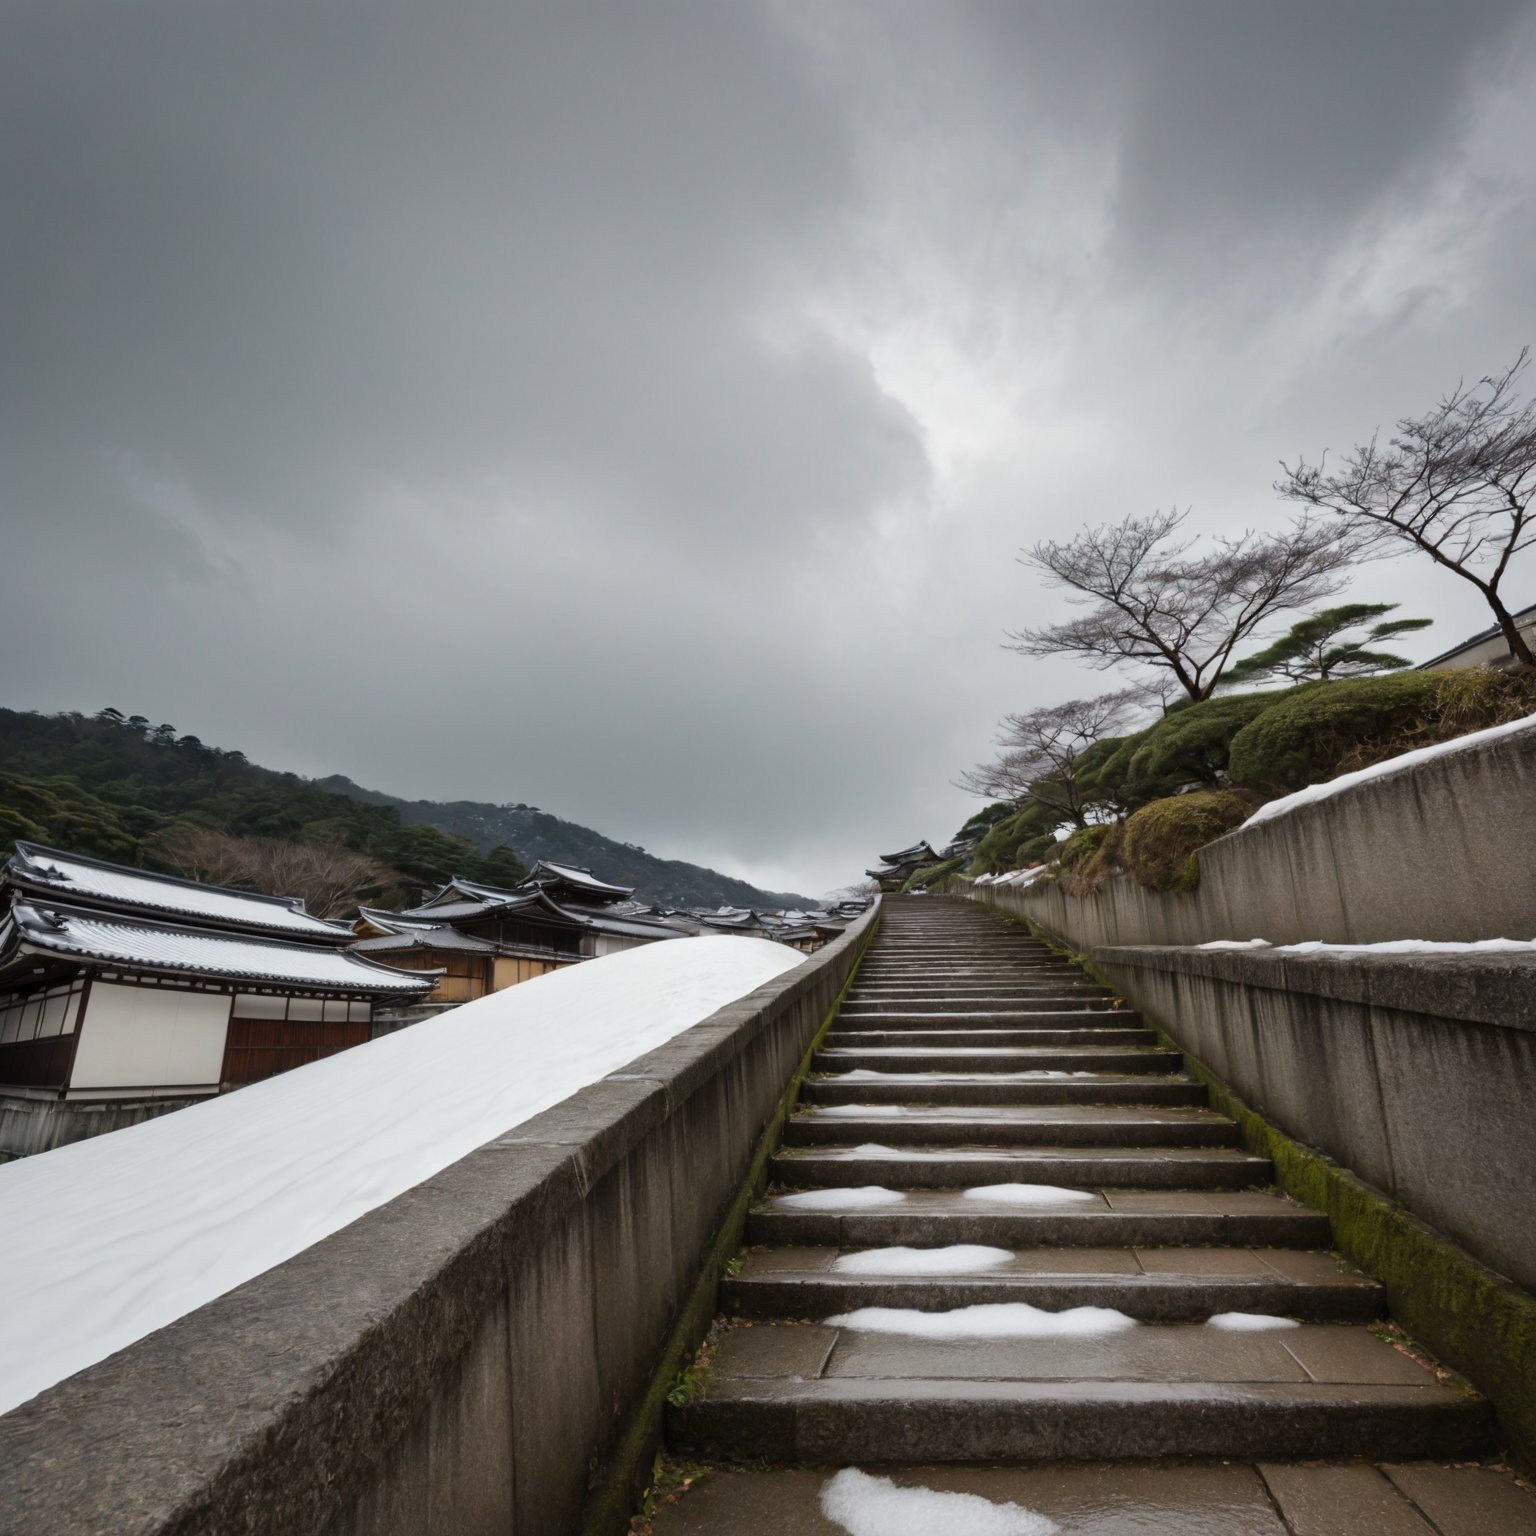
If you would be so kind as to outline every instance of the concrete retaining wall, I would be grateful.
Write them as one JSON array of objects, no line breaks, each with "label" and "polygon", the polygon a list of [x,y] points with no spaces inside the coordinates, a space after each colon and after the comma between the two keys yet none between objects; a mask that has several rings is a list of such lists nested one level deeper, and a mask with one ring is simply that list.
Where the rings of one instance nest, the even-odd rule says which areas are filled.
[{"label": "concrete retaining wall", "polygon": [[208,1095],[104,1102],[78,1102],[0,1092],[0,1161],[32,1155],[131,1126],[201,1101]]},{"label": "concrete retaining wall", "polygon": [[1278,956],[1267,953],[1107,946],[1091,952],[1092,963],[1110,982],[1258,1113],[1295,1139],[1314,1146],[1517,1284],[1536,1291],[1536,1286],[1536,1045],[1536,960],[1511,957]]},{"label": "concrete retaining wall", "polygon": [[1536,729],[1532,727],[1487,744],[1449,753],[1231,833],[1199,852],[1200,886],[1194,893],[1164,895],[1119,878],[1089,897],[1068,897],[1058,887],[978,889],[993,906],[1031,917],[1084,951],[1100,945],[1197,945],[1208,940],[1263,938],[1277,944],[1314,940],[1356,944],[1408,938],[1460,941],[1498,936],[1536,938]]},{"label": "concrete retaining wall", "polygon": [[851,973],[877,919],[873,912],[794,971],[511,1132],[297,1257],[0,1418],[0,1528],[9,1533],[262,1533],[391,1536],[428,1531],[556,1536],[571,1530],[655,1370],[710,1244],[792,1075]]}]

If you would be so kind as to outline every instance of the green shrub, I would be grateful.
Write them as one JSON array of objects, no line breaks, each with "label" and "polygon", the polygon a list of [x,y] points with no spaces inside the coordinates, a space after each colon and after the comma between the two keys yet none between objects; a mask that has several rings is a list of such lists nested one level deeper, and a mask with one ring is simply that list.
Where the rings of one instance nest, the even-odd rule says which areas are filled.
[{"label": "green shrub", "polygon": [[1121,854],[1127,872],[1142,885],[1161,891],[1193,891],[1199,882],[1197,850],[1240,825],[1257,805],[1255,798],[1239,791],[1198,791],[1153,801],[1132,814],[1124,824]]},{"label": "green shrub", "polygon": [[1444,713],[1437,703],[1443,687],[1442,675],[1415,671],[1380,677],[1316,684],[1292,690],[1235,734],[1230,747],[1231,781],[1274,795],[1330,779],[1349,766],[1361,766],[1396,754],[1408,740],[1420,745],[1441,738],[1426,729]]},{"label": "green shrub", "polygon": [[1017,867],[1018,860],[1036,848],[1054,846],[1053,828],[1062,820],[1059,812],[1036,803],[1032,803],[992,826],[977,846],[969,870],[970,874],[995,873]]},{"label": "green shrub", "polygon": [[1087,749],[1078,760],[1077,773],[1080,786],[1093,801],[1119,808],[1126,808],[1131,759],[1150,734],[1152,728],[1121,738],[1103,738]]},{"label": "green shrub", "polygon": [[1230,746],[1235,737],[1254,719],[1267,713],[1293,690],[1282,692],[1254,692],[1222,696],[1174,709],[1152,727],[1131,755],[1126,768],[1126,788],[1134,804],[1169,795],[1190,782],[1219,787],[1229,767]]},{"label": "green shrub", "polygon": [[1014,808],[1005,802],[997,802],[988,805],[967,819],[955,836],[956,841],[972,836],[979,836],[998,823],[1014,814]]},{"label": "green shrub", "polygon": [[1058,860],[1065,869],[1080,870],[1095,857],[1110,833],[1110,826],[1106,824],[1077,829],[1059,845]]},{"label": "green shrub", "polygon": [[902,888],[904,893],[931,889],[950,875],[961,870],[965,862],[961,857],[936,864],[922,866],[910,876]]}]

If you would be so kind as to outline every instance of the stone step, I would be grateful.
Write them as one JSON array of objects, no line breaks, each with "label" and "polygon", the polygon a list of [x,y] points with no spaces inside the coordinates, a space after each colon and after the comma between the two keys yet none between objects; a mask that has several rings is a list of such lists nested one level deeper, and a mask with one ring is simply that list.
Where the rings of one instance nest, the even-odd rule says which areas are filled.
[{"label": "stone step", "polygon": [[1360,1326],[1309,1323],[1279,1331],[1232,1333],[1198,1325],[1156,1324],[1090,1337],[941,1339],[814,1324],[730,1327],[721,1337],[707,1381],[696,1400],[668,1414],[668,1438],[675,1451],[784,1463],[1125,1460],[1154,1457],[1339,1458],[1466,1458],[1493,1449],[1487,1403],[1439,1381],[1427,1369]]},{"label": "stone step", "polygon": [[1327,1217],[1275,1194],[1252,1190],[1202,1192],[1098,1189],[1071,1205],[1024,1205],[969,1198],[957,1189],[904,1190],[898,1203],[872,1207],[857,1205],[852,1198],[844,1208],[804,1208],[792,1196],[774,1195],[753,1208],[748,1217],[748,1244],[851,1247],[936,1246],[970,1243],[1012,1248],[1059,1247],[1240,1247],[1321,1248],[1331,1242]]},{"label": "stone step", "polygon": [[929,976],[962,976],[979,971],[1003,975],[1072,974],[1086,980],[1085,973],[1058,957],[996,953],[992,954],[968,953],[946,948],[929,954],[894,957],[870,956],[862,962],[856,974],[860,980],[870,980],[878,977],[913,978]]},{"label": "stone step", "polygon": [[1058,992],[1047,992],[1025,997],[1013,997],[933,1000],[923,999],[873,999],[845,1002],[839,1010],[839,1017],[848,1022],[870,1018],[918,1018],[926,1016],[968,1018],[1029,1018],[1043,1013],[1090,1012],[1096,1017],[1111,1016],[1124,1011],[1107,1007],[1105,997]]},{"label": "stone step", "polygon": [[932,1048],[1038,1047],[1052,1047],[1099,1044],[1108,1047],[1156,1046],[1156,1034],[1152,1029],[1090,1025],[1082,1028],[1062,1027],[1049,1024],[1040,1027],[983,1029],[952,1028],[934,1029],[836,1029],[824,1038],[823,1049],[919,1046]]},{"label": "stone step", "polygon": [[[1032,1513],[1036,1526],[1081,1536],[1283,1536],[1293,1532],[1332,1536],[1536,1536],[1536,1498],[1503,1467],[1410,1461],[1382,1466],[1263,1463],[1231,1459],[1203,1463],[876,1467],[870,1491],[896,1501],[908,1528],[959,1531],[979,1529],[977,1499],[998,1509],[987,1529],[1029,1529],[1023,1522]],[[719,1468],[694,1481],[685,1495],[663,1505],[654,1519],[654,1536],[842,1536],[847,1528],[825,1518],[821,1499],[835,1475],[845,1484],[860,1478],[834,1465],[817,1469]],[[910,1491],[911,1505],[887,1485]],[[1007,1505],[1022,1512],[1010,1522]]]},{"label": "stone step", "polygon": [[866,1068],[807,1079],[802,1087],[802,1100],[809,1104],[871,1103],[951,1106],[1103,1104],[1166,1106],[1207,1104],[1206,1087],[1183,1076],[1085,1071],[1056,1077],[965,1072],[943,1073],[875,1073]]},{"label": "stone step", "polygon": [[860,982],[849,991],[848,1001],[857,1001],[866,997],[969,997],[991,991],[1028,995],[1057,988],[1085,997],[1111,997],[1113,989],[1067,975],[1027,978],[1002,976],[995,978],[981,977],[971,982]]},{"label": "stone step", "polygon": [[[1202,1323],[1215,1314],[1237,1311],[1329,1322],[1367,1322],[1379,1316],[1384,1302],[1383,1287],[1356,1271],[1342,1271],[1330,1253],[1308,1251],[1216,1248],[1125,1250],[1024,1249],[985,1272],[932,1273],[919,1276],[874,1272],[866,1266],[880,1258],[879,1250],[843,1254],[832,1248],[787,1247],[746,1253],[739,1274],[721,1281],[721,1309],[732,1317],[817,1319],[870,1306],[937,1312],[968,1306],[1022,1301],[1051,1312],[1088,1305],[1116,1309],[1142,1322]],[[838,1268],[851,1262],[861,1266],[855,1273]]]},{"label": "stone step", "polygon": [[877,1184],[900,1189],[961,1189],[1011,1182],[1087,1190],[1102,1187],[1172,1190],[1244,1189],[1267,1184],[1272,1176],[1270,1160],[1233,1147],[1185,1147],[903,1146],[874,1150],[857,1145],[797,1147],[782,1150],[771,1158],[771,1177],[778,1183],[792,1187],[845,1188]]},{"label": "stone step", "polygon": [[788,1147],[844,1143],[880,1142],[890,1145],[963,1145],[1236,1146],[1239,1137],[1233,1121],[1208,1109],[1162,1111],[1075,1106],[999,1106],[988,1109],[969,1106],[888,1106],[853,1104],[839,1107],[824,1106],[791,1116],[785,1125],[784,1142]]},{"label": "stone step", "polygon": [[1170,1073],[1182,1067],[1182,1053],[1143,1047],[1124,1048],[1083,1046],[1067,1049],[1016,1047],[1010,1049],[913,1047],[821,1049],[813,1055],[812,1070],[818,1072],[843,1072],[859,1069],[898,1073],[963,1072],[977,1074],[1047,1070]]},{"label": "stone step", "polygon": [[1028,1029],[1039,1027],[1098,1028],[1145,1028],[1141,1015],[1137,1011],[1085,1008],[1042,1001],[1041,1006],[944,1011],[906,1011],[897,1007],[864,1013],[840,1011],[836,1027],[840,1030],[899,1030]]}]

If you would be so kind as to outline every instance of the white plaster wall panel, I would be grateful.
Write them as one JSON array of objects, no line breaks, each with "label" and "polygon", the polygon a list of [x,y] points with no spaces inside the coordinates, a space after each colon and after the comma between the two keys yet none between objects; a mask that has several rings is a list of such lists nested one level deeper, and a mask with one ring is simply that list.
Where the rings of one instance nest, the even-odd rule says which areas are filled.
[{"label": "white plaster wall panel", "polygon": [[70,1086],[75,1089],[216,1083],[219,1079],[227,1033],[229,997],[219,995],[98,983],[93,985],[86,1008]]}]

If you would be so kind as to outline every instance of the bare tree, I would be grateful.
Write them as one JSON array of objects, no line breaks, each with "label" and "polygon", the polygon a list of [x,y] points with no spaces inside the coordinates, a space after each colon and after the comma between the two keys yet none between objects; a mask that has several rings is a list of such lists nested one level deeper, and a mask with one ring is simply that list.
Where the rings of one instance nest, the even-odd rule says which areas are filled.
[{"label": "bare tree", "polygon": [[151,841],[151,851],[160,862],[182,876],[224,886],[302,898],[309,910],[322,918],[347,914],[357,903],[403,882],[400,875],[368,856],[334,843],[299,843],[270,838],[233,836],[213,829],[182,824],[166,830]]},{"label": "bare tree", "polygon": [[1006,717],[997,736],[998,756],[962,774],[958,786],[989,800],[1004,800],[1016,804],[1028,799],[1047,806],[1082,826],[1092,805],[1077,772],[1078,761],[1091,745],[1121,729],[1141,699],[1137,690],[1126,690],[1092,699],[1072,701]]},{"label": "bare tree", "polygon": [[1234,648],[1277,613],[1307,606],[1339,590],[1359,545],[1333,527],[1303,517],[1283,533],[1215,539],[1205,553],[1189,554],[1196,541],[1177,537],[1188,513],[1174,510],[1086,528],[1069,541],[1038,543],[1020,559],[1052,583],[1079,594],[1073,601],[1089,610],[1061,624],[1011,633],[1012,648],[1031,656],[1073,654],[1100,670],[1127,664],[1142,665],[1169,679],[1193,701],[1209,697],[1231,659]]},{"label": "bare tree", "polygon": [[1516,388],[1530,357],[1527,347],[1504,373],[1482,378],[1471,389],[1461,383],[1424,416],[1401,418],[1387,446],[1380,446],[1379,433],[1344,457],[1337,472],[1325,473],[1326,453],[1317,465],[1281,463],[1285,477],[1275,483],[1281,495],[1304,506],[1329,512],[1371,535],[1380,546],[1420,550],[1482,592],[1516,661],[1536,665],[1536,657],[1498,592],[1513,557],[1536,543],[1536,525],[1529,508],[1536,486],[1536,401],[1520,401]]}]

